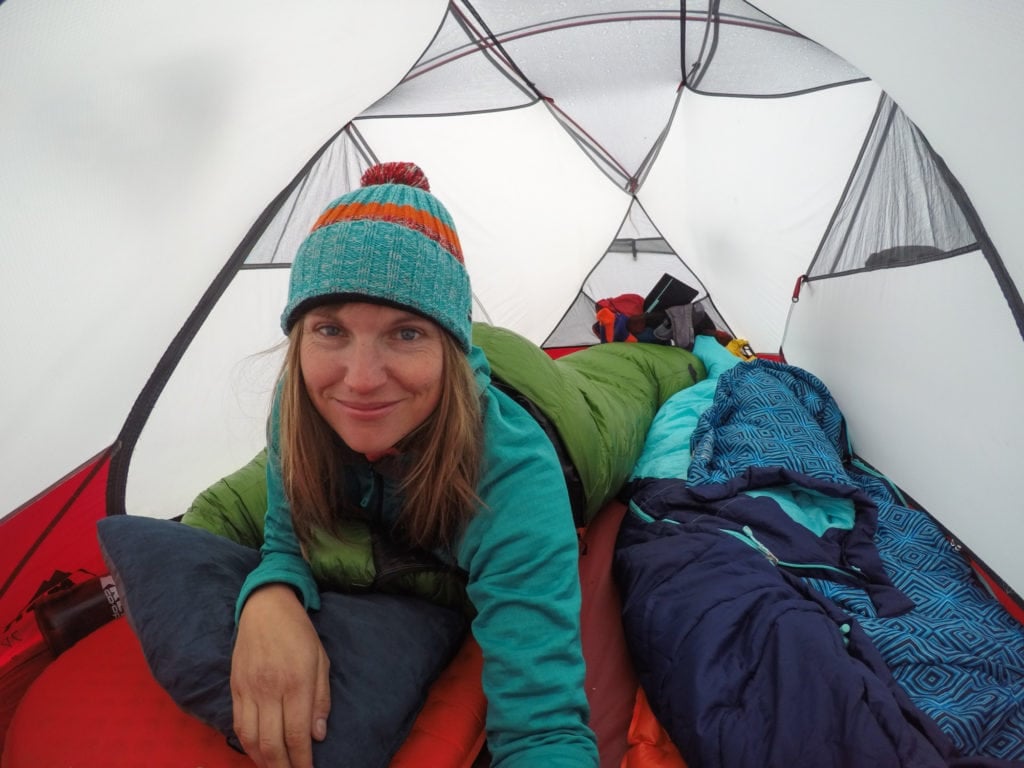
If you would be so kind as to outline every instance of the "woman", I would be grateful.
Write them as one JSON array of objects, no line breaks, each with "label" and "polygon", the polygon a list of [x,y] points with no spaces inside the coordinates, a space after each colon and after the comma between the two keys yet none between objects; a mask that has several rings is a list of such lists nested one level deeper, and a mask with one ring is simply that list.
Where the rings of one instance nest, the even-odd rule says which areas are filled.
[{"label": "woman", "polygon": [[596,766],[596,741],[589,727],[579,629],[578,547],[566,488],[555,451],[541,429],[523,409],[491,385],[487,360],[471,342],[471,291],[453,221],[415,164],[389,162],[366,171],[362,187],[331,203],[295,255],[282,327],[290,343],[269,424],[268,508],[261,562],[244,583],[236,608],[238,622],[231,677],[235,731],[247,752],[261,768],[311,767],[311,739],[323,739],[330,714],[328,667],[346,659],[328,660],[306,612],[319,608],[317,589],[305,556],[322,531],[339,535],[340,524],[358,520],[385,531],[410,551],[426,551],[465,572],[465,590],[474,612],[472,630],[484,654],[483,685],[488,702],[487,733],[493,766]]}]

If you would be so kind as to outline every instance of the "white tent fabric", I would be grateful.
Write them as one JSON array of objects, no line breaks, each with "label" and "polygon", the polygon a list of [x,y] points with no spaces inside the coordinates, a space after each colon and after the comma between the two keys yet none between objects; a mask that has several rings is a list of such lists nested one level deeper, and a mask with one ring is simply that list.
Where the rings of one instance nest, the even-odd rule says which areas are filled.
[{"label": "white tent fabric", "polygon": [[286,8],[275,2],[118,3],[100,0],[78,4],[9,1],[0,6],[0,167],[0,245],[4,267],[0,295],[9,323],[0,337],[2,424],[0,510],[13,510],[114,442],[134,401],[183,322],[258,215],[325,139],[399,80],[428,42],[444,10],[444,2],[407,2],[399,9],[355,2],[305,2]]},{"label": "white tent fabric", "polygon": [[[623,109],[616,132],[630,132],[629,118],[656,123],[675,111],[667,132],[646,137],[658,151],[622,161],[631,171],[642,165],[635,201],[618,170],[572,139],[543,101],[532,102],[512,75],[504,81],[518,109],[443,118],[366,119],[358,133],[379,158],[418,161],[456,219],[474,286],[476,316],[544,342],[584,288],[612,293],[592,270],[621,231],[636,201],[695,277],[735,334],[814,372],[830,387],[848,417],[856,451],[901,486],[1017,591],[1024,589],[1024,564],[1013,546],[1024,534],[1015,481],[1016,462],[1024,452],[1024,409],[1017,396],[1024,376],[1024,339],[989,263],[978,251],[910,268],[879,270],[805,284],[798,304],[790,302],[794,281],[807,270],[854,166],[882,89],[898,103],[963,185],[1005,267],[1011,287],[1024,285],[1024,236],[1018,216],[1024,189],[1024,151],[1018,138],[1024,107],[1011,86],[1024,71],[1024,8],[1013,0],[968,5],[936,0],[869,2],[762,0],[758,8],[839,55],[872,80],[781,99],[725,98],[684,91],[675,105],[677,81],[651,85],[670,90],[651,119],[620,70],[606,72],[601,103]],[[58,2],[9,0],[0,5],[0,262],[0,304],[8,321],[0,335],[0,430],[0,514],[17,508],[113,443],[162,357],[263,209],[334,133],[389,91],[427,49],[446,12],[444,0],[413,0],[383,4],[310,0],[286,6],[270,2]],[[276,320],[287,286],[286,268],[244,269],[231,281],[170,376],[134,448],[124,501],[128,512],[166,517],[179,514],[197,491],[246,461],[258,448],[281,337]],[[525,72],[541,87],[557,88],[562,69]],[[645,292],[624,280],[615,292]],[[654,73],[673,62],[645,62]],[[524,56],[538,38],[522,38]]]}]

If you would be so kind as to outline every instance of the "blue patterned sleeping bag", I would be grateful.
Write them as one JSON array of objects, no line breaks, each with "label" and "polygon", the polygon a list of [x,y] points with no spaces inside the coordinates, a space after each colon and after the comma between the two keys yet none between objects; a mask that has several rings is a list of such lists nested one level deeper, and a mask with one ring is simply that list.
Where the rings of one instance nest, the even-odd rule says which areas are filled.
[{"label": "blue patterned sleeping bag", "polygon": [[765,360],[757,360],[734,368],[719,377],[712,404],[702,415],[690,441],[692,457],[687,480],[690,485],[723,484],[751,469],[781,467],[818,479],[842,484],[849,482],[844,463],[849,457],[843,415],[823,383],[807,371],[788,365]]},{"label": "blue patterned sleeping bag", "polygon": [[[742,740],[726,735],[740,731],[791,764],[827,764],[838,753],[851,765],[994,765],[1024,758],[1024,629],[977,584],[964,560],[947,545],[939,529],[925,514],[896,504],[886,484],[850,463],[842,413],[821,381],[800,368],[759,360],[721,372],[713,400],[697,421],[691,441],[683,429],[665,430],[658,420],[672,418],[672,408],[694,409],[682,392],[659,412],[636,471],[631,512],[624,521],[616,553],[616,574],[623,592],[624,622],[637,668],[653,708],[692,767],[742,764]],[[778,490],[800,485],[855,509],[851,523],[814,533],[785,513]],[[809,738],[794,723],[835,724],[843,718],[836,740],[848,743],[835,754],[800,751],[799,741]],[[661,470],[684,439],[683,471],[671,480],[642,480],[646,467]],[[850,723],[855,707],[840,688],[871,690],[874,703]],[[882,725],[893,730],[891,754],[874,750]],[[822,689],[815,677],[826,663],[834,679]],[[844,649],[836,644],[836,626],[848,626]],[[714,688],[722,698],[680,692]],[[842,750],[863,740],[863,753]],[[761,648],[755,666],[749,662],[751,648]],[[750,702],[774,701],[769,710]]]},{"label": "blue patterned sleeping bag", "polygon": [[914,610],[894,618],[880,619],[864,592],[824,580],[812,579],[810,583],[858,621],[880,652],[894,676],[919,707],[934,719],[964,754],[982,754],[1011,759],[1024,759],[1024,628],[981,585],[966,560],[956,552],[937,524],[926,513],[897,504],[885,483],[871,475],[852,473],[852,478],[878,502],[879,522],[875,537],[877,549],[894,584],[916,604]]}]

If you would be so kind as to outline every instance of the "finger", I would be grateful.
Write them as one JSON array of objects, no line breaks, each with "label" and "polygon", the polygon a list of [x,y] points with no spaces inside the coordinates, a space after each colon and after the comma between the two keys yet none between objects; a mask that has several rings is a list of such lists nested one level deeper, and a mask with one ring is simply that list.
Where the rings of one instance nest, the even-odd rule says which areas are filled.
[{"label": "finger", "polygon": [[259,740],[258,710],[255,704],[251,699],[241,696],[232,689],[233,719],[233,729],[243,749],[252,759],[258,768],[266,768],[266,763],[258,752]]},{"label": "finger", "polygon": [[314,693],[312,734],[315,739],[321,741],[326,738],[327,720],[331,708],[329,671],[330,663],[322,648],[319,656],[316,677],[316,689]]},{"label": "finger", "polygon": [[259,707],[258,726],[259,730],[256,748],[258,753],[264,762],[265,768],[293,768],[290,762],[287,748],[284,739],[284,710],[280,701],[263,701]]},{"label": "finger", "polygon": [[311,733],[313,718],[313,699],[308,687],[303,691],[297,691],[283,701],[283,737],[289,760],[289,768],[312,768],[312,744]]}]

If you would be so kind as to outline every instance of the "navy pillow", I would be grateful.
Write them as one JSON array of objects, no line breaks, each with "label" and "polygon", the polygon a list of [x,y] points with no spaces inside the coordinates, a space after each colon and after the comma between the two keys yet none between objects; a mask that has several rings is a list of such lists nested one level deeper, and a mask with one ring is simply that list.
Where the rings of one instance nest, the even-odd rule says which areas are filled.
[{"label": "navy pillow", "polygon": [[[260,560],[258,551],[207,531],[170,521],[122,515],[104,518],[97,523],[100,546],[154,677],[183,710],[217,729],[240,751],[240,746],[232,728],[232,704],[229,684],[235,602],[244,579]],[[330,659],[331,712],[325,741],[312,743],[315,765],[385,766],[404,741],[432,683],[455,654],[465,636],[467,621],[461,613],[413,597],[373,594],[322,593],[322,609],[310,615]]]}]

